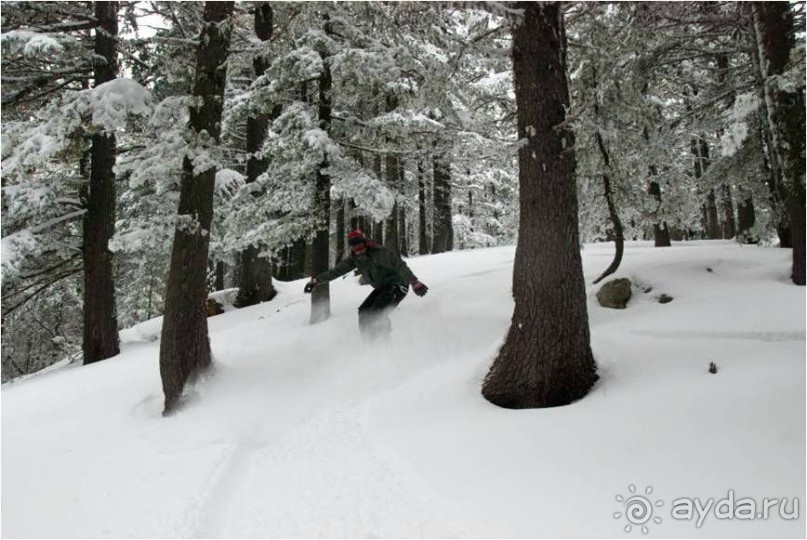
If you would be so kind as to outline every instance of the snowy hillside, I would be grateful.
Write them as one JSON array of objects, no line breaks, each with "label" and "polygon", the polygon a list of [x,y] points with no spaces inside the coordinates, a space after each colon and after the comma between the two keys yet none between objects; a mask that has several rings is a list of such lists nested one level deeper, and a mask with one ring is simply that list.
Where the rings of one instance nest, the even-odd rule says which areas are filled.
[{"label": "snowy hillside", "polygon": [[[556,409],[511,411],[490,406],[481,396],[478,388],[506,331],[513,307],[510,292],[514,248],[508,247],[411,258],[408,264],[431,289],[424,299],[410,294],[393,315],[394,343],[391,349],[368,350],[359,339],[355,309],[369,291],[350,276],[331,285],[333,318],[321,325],[307,326],[309,306],[302,281],[278,285],[279,295],[271,302],[209,319],[215,366],[214,374],[194,388],[190,405],[171,418],[161,418],[162,397],[158,366],[159,319],[122,332],[121,356],[86,367],[66,366],[2,387],[2,536],[7,537],[642,537],[641,524],[629,526],[624,500],[636,494],[663,505],[653,507],[647,537],[699,537],[804,536],[805,488],[805,294],[789,281],[791,251],[717,241],[682,243],[661,250],[648,243],[629,243],[619,277],[630,277],[652,292],[637,290],[624,312],[598,306],[591,281],[611,261],[611,245],[587,245],[583,252],[593,347],[602,377],[588,397],[570,406]],[[778,504],[767,519],[717,519],[712,510],[700,524],[671,516],[674,499],[726,499],[731,489],[735,499],[752,498],[760,511],[764,497],[800,501],[798,520],[781,519]],[[675,298],[663,306],[654,299],[663,292]],[[707,373],[709,362],[717,363],[718,374]]]}]

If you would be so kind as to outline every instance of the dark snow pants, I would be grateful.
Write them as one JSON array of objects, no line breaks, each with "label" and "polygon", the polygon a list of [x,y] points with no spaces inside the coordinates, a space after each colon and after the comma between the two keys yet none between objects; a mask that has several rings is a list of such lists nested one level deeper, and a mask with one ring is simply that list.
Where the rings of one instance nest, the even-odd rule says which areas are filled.
[{"label": "dark snow pants", "polygon": [[374,341],[379,339],[388,340],[391,332],[391,323],[388,315],[403,299],[407,295],[409,287],[403,284],[395,284],[375,288],[358,308],[359,318],[359,326],[362,337],[367,341]]}]

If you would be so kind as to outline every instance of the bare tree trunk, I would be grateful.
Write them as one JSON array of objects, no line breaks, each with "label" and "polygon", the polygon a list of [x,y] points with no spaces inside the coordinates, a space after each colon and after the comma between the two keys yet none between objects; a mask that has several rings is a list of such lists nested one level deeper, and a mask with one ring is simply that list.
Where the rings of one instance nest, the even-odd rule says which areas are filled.
[{"label": "bare tree trunk", "polygon": [[225,272],[226,270],[224,261],[215,261],[215,270],[214,291],[221,291],[225,289]]},{"label": "bare tree trunk", "polygon": [[[327,155],[318,168],[316,175],[315,202],[315,212],[317,212],[320,225],[317,231],[312,245],[311,270],[311,275],[317,275],[329,269],[330,261],[330,215],[331,207],[330,194],[331,182],[330,177],[323,172],[329,165]],[[319,127],[330,135],[332,107],[331,101],[332,79],[329,58],[322,55],[323,67],[319,79],[319,102],[318,109]],[[310,323],[315,324],[326,320],[331,316],[330,305],[330,291],[329,284],[325,283],[315,288],[311,295],[311,310]],[[325,23],[325,33],[330,34],[330,22],[326,14]]]},{"label": "bare tree trunk", "polygon": [[419,243],[418,250],[421,255],[429,253],[429,249],[427,231],[427,215],[426,192],[426,177],[422,161],[419,159],[417,167],[418,167],[418,200],[419,204],[418,208],[419,228]]},{"label": "bare tree trunk", "polygon": [[[260,247],[251,245],[239,254],[238,261],[239,267],[236,272],[238,291],[234,304],[237,307],[244,307],[270,300],[278,293],[272,283],[272,265],[268,258],[258,256]],[[259,154],[267,133],[269,122],[277,118],[281,111],[278,105],[270,115],[261,114],[247,118],[247,130],[246,150],[249,156],[246,167],[246,183],[253,183],[268,169],[268,160]],[[269,2],[261,2],[255,6],[254,19],[254,28],[256,36],[263,42],[271,40],[273,33],[273,11]],[[262,76],[271,63],[263,54],[257,54],[253,60],[253,66],[256,76]]]},{"label": "bare tree trunk", "polygon": [[[384,225],[383,221],[373,221],[371,225],[370,238],[378,244],[383,244],[384,240]],[[378,154],[373,157],[373,169],[377,178],[381,181],[382,175],[382,157]]]},{"label": "bare tree trunk", "polygon": [[[707,239],[719,239],[722,237],[715,192],[713,188],[709,188],[706,194],[702,207],[703,228]],[[709,152],[708,145],[705,139],[699,136],[692,139],[690,146],[693,157],[693,172],[696,180],[700,179],[706,171],[709,165]]]},{"label": "bare tree trunk", "polygon": [[[653,225],[654,243],[654,247],[671,247],[669,230],[668,230],[666,222],[657,219]],[[648,193],[655,198],[660,207],[662,198],[660,185],[656,182],[651,180],[648,185]],[[656,171],[655,166],[651,166],[651,177],[656,175]]]},{"label": "bare tree trunk", "polygon": [[[400,255],[399,220],[400,207],[396,199],[391,213],[386,221],[384,246],[393,251],[396,255]],[[401,186],[401,164],[399,156],[396,153],[388,152],[385,159],[386,165],[386,179],[389,189],[396,195],[400,192]],[[387,112],[392,112],[397,108],[398,100],[395,95],[388,93],[386,97],[386,108]],[[394,146],[395,140],[387,140],[388,144]]]},{"label": "bare tree trunk", "polygon": [[[165,312],[160,347],[160,370],[165,398],[164,414],[170,414],[176,407],[186,382],[211,364],[211,359],[205,306],[207,294],[206,273],[213,208],[215,168],[196,172],[190,158],[184,157],[178,213],[179,219],[175,232],[166,292]],[[204,20],[198,48],[193,96],[199,100],[199,105],[190,109],[190,128],[197,135],[206,130],[215,145],[219,143],[231,25],[227,22],[233,11],[234,3],[207,1],[204,10]]]},{"label": "bare tree trunk", "polygon": [[707,193],[703,207],[704,229],[706,238],[711,239],[721,239],[721,232],[717,209],[716,196],[713,188],[710,188]]},{"label": "bare tree trunk", "polygon": [[336,247],[335,245],[336,253],[336,262],[340,262],[344,257],[346,253],[346,214],[344,200],[337,201],[338,208],[336,216]]},{"label": "bare tree trunk", "polygon": [[771,137],[770,157],[780,199],[784,201],[790,225],[790,237],[793,247],[791,278],[795,284],[805,286],[805,162],[804,158],[805,144],[804,127],[805,121],[804,82],[794,91],[789,91],[772,82],[771,78],[782,74],[787,69],[794,44],[794,15],[788,2],[753,2],[752,8],[758,59],[767,123]]},{"label": "bare tree trunk", "polygon": [[730,185],[727,183],[720,186],[720,191],[721,225],[722,239],[731,239],[735,237],[736,233],[736,226],[734,216],[734,211]]},{"label": "bare tree trunk", "polygon": [[599,128],[599,106],[597,94],[598,81],[596,72],[593,73],[594,91],[594,110],[598,125],[595,132],[595,137],[601,157],[603,161],[603,181],[604,195],[612,224],[613,240],[615,244],[615,252],[613,260],[609,266],[593,283],[597,284],[606,277],[614,273],[620,266],[624,251],[624,232],[620,217],[615,204],[610,179],[611,163],[610,156]]},{"label": "bare tree trunk", "polygon": [[[92,136],[90,153],[91,165],[89,188],[83,226],[83,260],[84,270],[83,313],[84,317],[83,342],[83,360],[86,365],[119,354],[119,341],[116,312],[113,270],[113,255],[108,245],[114,233],[116,200],[114,167],[116,159],[116,134],[102,132]],[[95,2],[95,15],[100,25],[95,36],[95,55],[100,58],[94,62],[94,72],[95,86],[114,80],[117,76],[117,43],[118,27],[117,20],[118,2]]]},{"label": "bare tree trunk", "polygon": [[737,206],[738,224],[738,233],[744,243],[756,243],[757,240],[751,236],[750,230],[755,225],[755,211],[752,196],[747,196],[741,199]]},{"label": "bare tree trunk", "polygon": [[484,382],[482,392],[485,398],[496,405],[507,408],[535,408],[565,405],[585,396],[597,379],[596,367],[591,350],[585,292],[579,243],[573,145],[573,135],[568,127],[563,127],[569,103],[566,70],[563,16],[558,3],[521,3],[517,6],[524,11],[524,19],[513,27],[513,59],[519,138],[528,142],[519,149],[520,223],[513,278],[514,311],[507,337]]},{"label": "bare tree trunk", "polygon": [[433,236],[432,253],[441,253],[452,250],[452,219],[450,173],[450,165],[445,155],[434,155],[433,160],[433,176],[434,180],[433,193]]},{"label": "bare tree trunk", "polygon": [[409,253],[407,237],[407,230],[406,209],[402,205],[399,209],[399,227],[400,249],[400,255],[409,257]]}]

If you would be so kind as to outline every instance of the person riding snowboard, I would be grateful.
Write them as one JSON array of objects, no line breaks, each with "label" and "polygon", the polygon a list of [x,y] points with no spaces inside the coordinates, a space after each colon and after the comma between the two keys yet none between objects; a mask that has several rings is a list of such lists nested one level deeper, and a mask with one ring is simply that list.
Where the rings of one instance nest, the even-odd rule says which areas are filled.
[{"label": "person riding snowboard", "polygon": [[419,281],[401,258],[390,250],[369,240],[359,228],[348,233],[349,255],[334,267],[312,278],[304,287],[304,292],[309,293],[317,286],[328,282],[341,276],[354,269],[358,269],[363,277],[374,289],[358,309],[360,333],[365,340],[372,341],[378,338],[387,338],[392,329],[388,314],[406,297],[410,284],[416,295],[423,297],[429,288]]}]

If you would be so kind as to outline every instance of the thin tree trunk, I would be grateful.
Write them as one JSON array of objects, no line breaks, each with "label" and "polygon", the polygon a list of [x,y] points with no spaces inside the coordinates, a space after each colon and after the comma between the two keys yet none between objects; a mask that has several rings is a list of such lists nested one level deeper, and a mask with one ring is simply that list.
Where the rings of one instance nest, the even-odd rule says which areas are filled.
[{"label": "thin tree trunk", "polygon": [[[83,360],[86,365],[119,354],[119,341],[116,312],[113,270],[113,256],[108,244],[114,233],[116,200],[114,167],[116,159],[116,138],[114,133],[99,133],[92,136],[90,153],[91,167],[82,242],[83,246],[84,283],[83,300]],[[95,87],[117,78],[117,43],[118,27],[117,20],[118,2],[95,2],[95,15],[100,25],[95,36],[95,55],[100,58],[94,62]]]},{"label": "thin tree trunk", "polygon": [[513,60],[519,138],[528,142],[519,149],[519,186],[520,204],[519,231],[513,278],[514,311],[507,337],[483,384],[482,393],[488,401],[505,408],[535,408],[565,405],[585,396],[597,379],[596,366],[591,352],[585,290],[579,246],[573,133],[564,124],[569,104],[565,59],[565,35],[560,4],[519,3],[525,17],[513,28]]},{"label": "thin tree trunk", "polygon": [[214,287],[215,291],[221,291],[225,289],[225,263],[222,261],[216,261],[215,266],[215,274]]},{"label": "thin tree trunk", "polygon": [[[370,238],[378,244],[383,244],[384,240],[384,225],[383,221],[373,221],[370,229]],[[376,176],[380,181],[382,178],[382,157],[377,153],[373,158],[373,169]]]},{"label": "thin tree trunk", "polygon": [[707,193],[703,207],[704,225],[705,234],[707,239],[721,239],[721,232],[717,208],[716,196],[713,188],[710,188]]},{"label": "thin tree trunk", "polygon": [[[615,252],[613,260],[609,266],[593,283],[597,284],[606,277],[616,272],[620,265],[624,251],[624,230],[614,201],[609,174],[605,171],[603,174],[603,181],[604,195],[609,213],[613,228],[613,240],[615,244]],[[595,134],[598,146],[604,162],[606,171],[610,170],[610,158],[599,130],[597,130]]]},{"label": "thin tree trunk", "polygon": [[[234,304],[237,307],[245,307],[271,300],[277,293],[272,281],[272,265],[268,258],[258,256],[261,248],[251,244],[239,254],[238,261],[239,267],[236,272],[238,291]],[[281,110],[278,105],[269,115],[263,114],[247,117],[247,128],[246,149],[248,156],[246,167],[246,183],[253,183],[268,169],[268,160],[259,153],[265,139],[269,123],[280,115]],[[273,11],[269,2],[261,2],[254,7],[254,30],[257,37],[263,42],[271,40],[273,33]],[[253,67],[256,77],[262,76],[271,63],[263,54],[257,54],[253,60]]]},{"label": "thin tree trunk", "polygon": [[720,196],[721,220],[721,230],[723,239],[731,239],[735,237],[736,233],[736,227],[734,213],[733,203],[730,184],[726,183],[719,187]]},{"label": "thin tree trunk", "polygon": [[746,196],[740,200],[737,206],[738,226],[738,233],[743,242],[751,244],[757,243],[757,239],[752,236],[750,232],[755,223],[755,211],[752,197]]},{"label": "thin tree trunk", "polygon": [[[620,217],[615,204],[609,174],[611,170],[611,162],[610,157],[601,133],[598,126],[595,131],[595,137],[603,162],[603,181],[604,195],[612,224],[613,240],[615,244],[615,252],[613,260],[609,266],[593,283],[597,284],[606,277],[616,272],[620,265],[624,251],[624,232]],[[598,81],[596,71],[592,73],[594,84],[594,109],[595,117],[599,127],[599,106],[597,94],[598,90]]]},{"label": "thin tree trunk", "polygon": [[[179,218],[175,233],[166,291],[165,313],[160,346],[160,370],[165,398],[164,414],[170,414],[176,407],[186,382],[211,364],[211,359],[205,306],[207,294],[206,275],[213,207],[215,168],[197,171],[189,158],[184,157],[178,213]],[[215,144],[219,143],[226,76],[226,63],[230,38],[231,26],[228,22],[233,12],[234,3],[207,1],[204,8],[204,22],[197,51],[196,72],[193,94],[199,102],[198,106],[190,108],[190,128],[193,133],[207,132]]]},{"label": "thin tree trunk", "polygon": [[346,214],[344,200],[337,201],[338,208],[336,218],[336,263],[340,262],[346,254],[346,220]]},{"label": "thin tree trunk", "polygon": [[450,166],[445,155],[434,155],[433,160],[433,176],[434,180],[433,197],[433,236],[432,253],[442,253],[451,250],[452,240],[452,219],[450,173]]},{"label": "thin tree trunk", "polygon": [[407,237],[407,230],[406,209],[402,205],[399,209],[399,227],[400,249],[400,255],[409,257],[409,251]]},{"label": "thin tree trunk", "polygon": [[[326,156],[316,172],[315,205],[315,211],[318,215],[319,227],[316,232],[312,246],[311,269],[311,275],[317,275],[329,269],[330,261],[330,246],[329,242],[331,205],[330,196],[331,182],[330,177],[322,172],[330,165]],[[323,67],[319,78],[318,107],[319,128],[330,134],[332,108],[331,101],[332,79],[329,58],[322,55]],[[311,309],[310,324],[315,324],[327,320],[330,316],[330,291],[329,284],[325,283],[315,288],[311,295]],[[330,22],[326,14],[325,25],[325,33],[330,35]]]},{"label": "thin tree trunk", "polygon": [[[669,231],[666,222],[658,220],[653,223],[654,245],[656,247],[670,247],[671,245]],[[662,198],[660,185],[656,182],[651,180],[648,185],[648,194],[654,197],[657,202],[657,209],[661,204]],[[656,175],[656,167],[651,165],[650,170],[651,177]]]},{"label": "thin tree trunk", "polygon": [[423,163],[420,159],[417,166],[418,168],[418,194],[419,242],[418,250],[421,255],[429,253],[429,249],[427,231],[427,215],[426,192],[426,177]]},{"label": "thin tree trunk", "polygon": [[[400,208],[396,199],[391,213],[386,220],[384,246],[400,256],[399,220],[400,220],[399,214]],[[385,156],[386,168],[386,179],[389,189],[396,195],[401,191],[401,164],[399,156],[391,152]],[[386,112],[393,112],[397,107],[398,101],[395,95],[388,93],[386,97]],[[395,140],[388,140],[387,143],[394,146]]]},{"label": "thin tree trunk", "polygon": [[[648,167],[649,177],[647,191],[649,195],[653,197],[656,201],[656,209],[653,214],[654,220],[653,226],[654,242],[655,247],[671,247],[669,232],[666,223],[658,218],[658,214],[662,201],[661,187],[653,178],[658,175],[656,165],[651,165]],[[643,137],[646,142],[650,141],[649,133],[646,127],[643,130]]]},{"label": "thin tree trunk", "polygon": [[[706,193],[702,208],[703,225],[706,237],[709,239],[720,239],[722,236],[717,206],[717,200],[714,189],[710,187]],[[703,137],[696,137],[691,140],[690,146],[693,157],[693,172],[696,180],[700,179],[706,171],[709,165],[709,152],[708,145]]]}]

